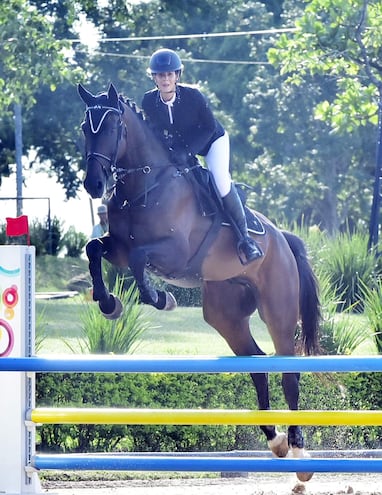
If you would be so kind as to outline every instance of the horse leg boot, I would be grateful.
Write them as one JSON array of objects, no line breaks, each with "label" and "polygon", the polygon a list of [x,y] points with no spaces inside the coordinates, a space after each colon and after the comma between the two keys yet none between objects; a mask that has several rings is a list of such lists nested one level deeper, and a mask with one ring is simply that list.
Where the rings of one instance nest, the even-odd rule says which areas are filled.
[{"label": "horse leg boot", "polygon": [[246,259],[244,260],[239,256],[241,263],[245,264],[255,260],[263,256],[263,252],[257,244],[254,239],[251,238],[248,233],[247,223],[243,206],[235,186],[232,184],[229,192],[226,196],[222,198],[223,206],[226,213],[231,221],[239,239],[238,246],[238,251],[243,253]]}]

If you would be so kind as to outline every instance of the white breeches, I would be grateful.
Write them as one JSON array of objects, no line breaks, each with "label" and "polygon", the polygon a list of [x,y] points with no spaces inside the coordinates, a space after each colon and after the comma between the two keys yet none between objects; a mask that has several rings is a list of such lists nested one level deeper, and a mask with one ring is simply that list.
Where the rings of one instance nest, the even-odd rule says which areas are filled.
[{"label": "white breeches", "polygon": [[230,155],[230,144],[228,135],[225,131],[224,135],[213,142],[206,156],[204,157],[207,165],[213,176],[218,190],[222,198],[228,194],[231,188],[231,177],[229,169]]}]

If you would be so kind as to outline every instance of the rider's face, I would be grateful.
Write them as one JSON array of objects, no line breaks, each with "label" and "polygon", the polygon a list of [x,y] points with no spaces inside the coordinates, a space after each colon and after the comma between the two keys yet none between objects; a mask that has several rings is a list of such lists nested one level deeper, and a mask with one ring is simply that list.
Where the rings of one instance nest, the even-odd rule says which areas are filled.
[{"label": "rider's face", "polygon": [[154,80],[161,94],[165,94],[174,93],[176,89],[176,83],[178,80],[178,74],[175,72],[165,72],[159,73],[153,75]]}]

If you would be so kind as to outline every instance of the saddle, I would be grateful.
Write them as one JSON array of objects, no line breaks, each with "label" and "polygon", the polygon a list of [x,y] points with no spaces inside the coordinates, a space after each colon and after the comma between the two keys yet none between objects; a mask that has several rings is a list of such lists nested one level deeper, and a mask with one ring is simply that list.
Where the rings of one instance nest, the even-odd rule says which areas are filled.
[{"label": "saddle", "polygon": [[[201,243],[198,250],[188,262],[186,270],[182,275],[190,280],[200,281],[202,278],[201,269],[202,263],[210,247],[214,241],[220,229],[223,225],[228,226],[232,224],[224,212],[223,203],[219,193],[213,176],[209,170],[201,166],[196,158],[192,157],[193,163],[188,167],[182,168],[181,171],[190,183],[196,197],[196,203],[199,207],[201,216],[211,216],[212,224]],[[247,192],[250,187],[244,184],[235,184],[242,202],[247,220],[248,230],[258,235],[265,235],[265,229],[261,221],[245,204],[247,197]],[[174,274],[169,275],[169,279],[174,278],[178,278],[178,274]]]},{"label": "saddle", "polygon": [[[213,176],[210,171],[202,166],[198,163],[190,168],[187,177],[193,187],[200,210],[201,216],[216,216],[220,214],[224,225],[229,225],[230,223],[224,212],[223,203],[219,193]],[[259,218],[246,206],[248,195],[252,188],[244,183],[234,183],[237,190],[245,212],[248,228],[253,234],[262,235],[266,233],[263,225]]]}]

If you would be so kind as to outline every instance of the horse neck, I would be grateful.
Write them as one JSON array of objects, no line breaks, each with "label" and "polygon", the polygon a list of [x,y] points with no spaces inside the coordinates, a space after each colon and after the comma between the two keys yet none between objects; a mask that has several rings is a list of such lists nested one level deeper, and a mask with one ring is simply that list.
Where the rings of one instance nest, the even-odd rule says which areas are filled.
[{"label": "horse neck", "polygon": [[164,173],[171,170],[171,163],[169,159],[168,154],[161,143],[155,136],[144,121],[129,107],[123,116],[123,121],[127,129],[126,134],[125,144],[120,157],[117,161],[117,166],[118,170],[125,169],[127,173],[126,177],[120,172],[122,177],[118,185],[118,190],[125,199],[131,199],[141,195],[143,190],[145,192],[154,188]]},{"label": "horse neck", "polygon": [[154,169],[158,169],[170,165],[169,157],[167,152],[148,126],[134,110],[128,107],[124,115],[124,120],[127,130],[125,157],[128,168],[133,168],[145,166],[149,166]]}]

